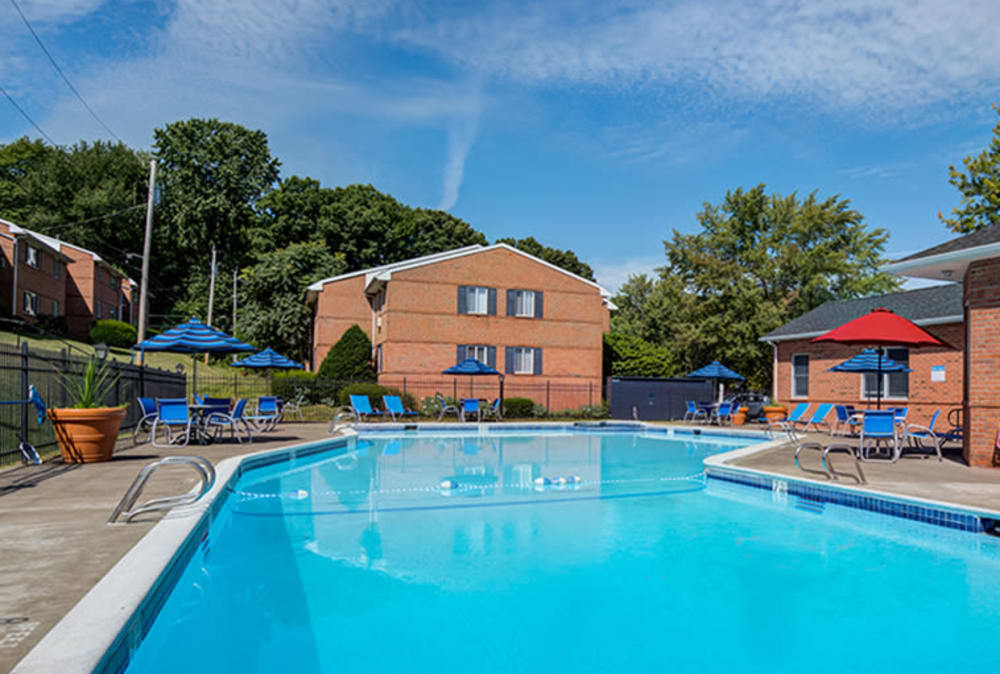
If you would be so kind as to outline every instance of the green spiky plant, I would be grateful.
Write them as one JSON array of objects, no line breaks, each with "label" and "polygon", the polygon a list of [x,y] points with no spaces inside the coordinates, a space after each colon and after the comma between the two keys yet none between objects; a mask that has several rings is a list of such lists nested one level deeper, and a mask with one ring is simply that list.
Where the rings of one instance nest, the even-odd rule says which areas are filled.
[{"label": "green spiky plant", "polygon": [[119,380],[120,375],[113,372],[108,361],[91,355],[80,375],[58,371],[59,381],[72,403],[70,407],[74,409],[91,409],[105,406],[104,402]]}]

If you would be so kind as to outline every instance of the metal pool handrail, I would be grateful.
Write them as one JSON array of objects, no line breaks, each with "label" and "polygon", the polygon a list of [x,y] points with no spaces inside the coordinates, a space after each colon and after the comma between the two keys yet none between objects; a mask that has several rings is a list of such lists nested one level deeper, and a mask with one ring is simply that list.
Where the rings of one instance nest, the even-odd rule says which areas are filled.
[{"label": "metal pool handrail", "polygon": [[[160,510],[167,510],[182,505],[186,505],[196,502],[212,487],[216,478],[215,470],[211,462],[203,457],[190,455],[167,456],[149,464],[142,468],[115,508],[108,520],[107,524],[114,524],[121,516],[126,523],[141,513]],[[200,484],[186,494],[151,499],[132,509],[153,472],[162,465],[188,465],[198,473]]]},{"label": "metal pool handrail", "polygon": [[[858,484],[866,484],[866,479],[863,473],[857,451],[850,445],[843,443],[834,443],[826,447],[823,451],[821,462],[825,471],[832,477],[839,475],[846,477],[850,477],[856,480]],[[845,452],[854,458],[855,467],[857,475],[847,472],[840,472],[835,470],[829,456],[832,452]]]}]

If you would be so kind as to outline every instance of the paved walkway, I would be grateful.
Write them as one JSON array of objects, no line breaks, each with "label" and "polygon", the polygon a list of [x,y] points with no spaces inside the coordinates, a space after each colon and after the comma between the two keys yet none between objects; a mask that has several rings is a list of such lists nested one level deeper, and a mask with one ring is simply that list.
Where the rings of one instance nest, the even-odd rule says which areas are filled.
[{"label": "paved walkway", "polygon": [[[148,445],[118,450],[112,462],[69,466],[58,462],[0,470],[0,539],[3,543],[0,558],[0,672],[9,671],[156,522],[156,517],[124,525],[108,526],[105,521],[142,466],[165,455],[186,453],[202,455],[214,463],[231,456],[327,437],[327,423],[283,424],[275,431],[259,436],[251,445],[231,442],[162,451]],[[192,470],[183,466],[163,466],[149,482],[142,499],[185,492],[197,483]]]}]

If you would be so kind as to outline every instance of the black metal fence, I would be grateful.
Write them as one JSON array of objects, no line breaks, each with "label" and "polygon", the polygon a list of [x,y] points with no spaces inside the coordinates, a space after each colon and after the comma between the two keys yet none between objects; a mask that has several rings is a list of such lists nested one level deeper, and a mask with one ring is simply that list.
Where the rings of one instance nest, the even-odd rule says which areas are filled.
[{"label": "black metal fence", "polygon": [[[59,352],[30,349],[24,342],[20,348],[9,345],[0,345],[0,401],[26,401],[28,385],[34,385],[48,407],[63,407],[71,403],[59,377],[60,371],[78,378],[88,358],[71,355],[64,349]],[[113,361],[108,361],[118,379],[104,402],[109,406],[127,405],[127,413],[123,425],[124,429],[132,428],[141,417],[136,398],[140,396],[155,397],[184,397],[186,393],[185,376],[176,373]],[[50,422],[37,423],[34,407],[26,404],[0,404],[0,466],[20,462],[19,440],[22,436],[41,453],[55,446],[55,436]]]}]

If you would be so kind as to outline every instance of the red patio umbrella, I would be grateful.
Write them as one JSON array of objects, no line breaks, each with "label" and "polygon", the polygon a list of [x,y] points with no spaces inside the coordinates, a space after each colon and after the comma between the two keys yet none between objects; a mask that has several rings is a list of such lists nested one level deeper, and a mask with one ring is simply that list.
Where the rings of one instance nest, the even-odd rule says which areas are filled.
[{"label": "red patio umbrella", "polygon": [[[890,346],[902,346],[916,348],[923,346],[949,346],[912,322],[886,308],[879,307],[874,309],[869,313],[857,318],[812,339],[811,342],[831,342],[852,345],[868,345],[878,347],[879,365],[881,364],[882,352],[881,347]],[[881,398],[882,374],[880,366],[877,373],[877,407],[880,408]]]}]

